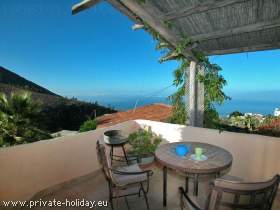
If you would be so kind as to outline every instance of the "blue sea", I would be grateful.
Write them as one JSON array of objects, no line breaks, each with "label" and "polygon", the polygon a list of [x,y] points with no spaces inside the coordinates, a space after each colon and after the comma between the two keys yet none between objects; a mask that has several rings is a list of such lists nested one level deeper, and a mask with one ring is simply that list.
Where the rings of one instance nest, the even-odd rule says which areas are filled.
[{"label": "blue sea", "polygon": [[217,106],[216,107],[218,111],[220,116],[226,116],[230,114],[231,112],[235,111],[239,111],[243,113],[257,113],[265,115],[271,114],[272,116],[274,113],[275,108],[280,107],[280,103],[276,101],[261,101],[255,100],[257,101],[243,100],[235,100],[233,99],[229,101],[226,101],[223,105]]},{"label": "blue sea", "polygon": [[[239,111],[245,113],[247,112],[252,113],[259,113],[264,115],[273,114],[275,108],[280,107],[280,100],[270,101],[251,100],[237,99],[233,99],[228,101],[227,101],[222,105],[217,105],[216,107],[219,113],[219,115],[224,117],[228,115],[234,111]],[[118,110],[123,111],[137,107],[155,103],[160,103],[171,104],[167,97],[159,97],[139,98],[131,96],[127,97],[94,97],[95,101],[98,101],[99,104],[112,107]],[[86,101],[92,101],[88,97]]]}]

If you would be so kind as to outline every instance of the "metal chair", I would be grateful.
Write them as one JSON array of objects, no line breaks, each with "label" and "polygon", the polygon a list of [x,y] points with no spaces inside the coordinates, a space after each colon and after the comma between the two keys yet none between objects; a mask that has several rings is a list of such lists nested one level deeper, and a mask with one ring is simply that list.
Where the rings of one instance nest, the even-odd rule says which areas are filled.
[{"label": "metal chair", "polygon": [[[113,199],[117,199],[124,197],[128,209],[130,209],[127,199],[127,196],[137,195],[140,197],[142,191],[144,196],[147,208],[149,210],[149,205],[148,201],[147,194],[149,190],[149,180],[153,173],[151,170],[142,171],[138,165],[138,164],[115,168],[112,168],[110,156],[106,150],[105,146],[101,144],[98,140],[96,146],[98,160],[101,168],[107,181],[109,190],[109,198],[111,205],[111,209],[114,210],[113,203]],[[146,186],[144,189],[144,184]]]},{"label": "metal chair", "polygon": [[179,189],[181,196],[181,209],[187,209],[186,206],[190,206],[196,210],[260,210],[271,210],[273,202],[276,196],[280,180],[280,176],[277,175],[270,180],[265,182],[252,183],[248,183],[231,181],[220,179],[215,180],[214,184],[211,188],[211,192],[207,200],[204,204],[200,205],[197,199],[187,194],[181,186]]}]

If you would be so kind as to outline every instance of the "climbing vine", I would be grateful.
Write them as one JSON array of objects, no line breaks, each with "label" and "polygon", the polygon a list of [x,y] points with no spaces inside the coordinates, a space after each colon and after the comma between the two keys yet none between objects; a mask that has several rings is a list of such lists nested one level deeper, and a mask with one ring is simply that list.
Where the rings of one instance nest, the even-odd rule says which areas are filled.
[{"label": "climbing vine", "polygon": [[[187,112],[185,108],[185,83],[186,77],[185,73],[190,64],[190,62],[183,54],[186,49],[189,49],[197,43],[194,42],[189,38],[185,36],[181,36],[183,37],[175,48],[156,31],[146,23],[142,21],[145,30],[150,33],[157,42],[156,46],[156,50],[159,50],[165,54],[159,59],[160,64],[161,63],[172,60],[176,60],[179,64],[178,68],[174,70],[173,74],[174,76],[173,85],[177,87],[177,91],[170,96],[169,97],[173,107],[173,113],[170,119],[171,123],[185,124],[187,119]],[[208,57],[204,55],[204,54],[193,49],[192,52],[195,57],[199,62],[200,65],[204,67],[204,75],[197,75],[196,79],[204,84],[205,90],[205,105],[204,126],[214,128],[219,124],[219,116],[215,108],[215,104],[221,105],[224,101],[230,99],[223,91],[223,87],[228,83],[226,81],[220,73],[222,69],[219,65],[211,63]],[[163,22],[163,27],[171,28],[172,26],[170,22]],[[141,0],[141,3],[145,3],[145,0]]]}]

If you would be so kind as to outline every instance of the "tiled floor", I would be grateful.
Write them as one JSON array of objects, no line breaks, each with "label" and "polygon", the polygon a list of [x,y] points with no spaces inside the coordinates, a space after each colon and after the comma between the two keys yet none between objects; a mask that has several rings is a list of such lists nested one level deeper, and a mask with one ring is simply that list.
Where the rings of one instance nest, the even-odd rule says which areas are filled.
[{"label": "tiled floor", "polygon": [[[108,193],[107,184],[101,172],[97,172],[91,175],[61,186],[50,189],[43,193],[37,195],[31,200],[37,200],[41,199],[45,201],[52,200],[54,199],[64,201],[66,198],[70,200],[80,199],[80,200],[84,199],[93,201],[107,201],[108,197]],[[162,204],[162,173],[160,169],[154,166],[153,167],[154,174],[151,180],[151,187],[148,196],[151,210],[175,210],[180,209],[179,204],[179,198],[178,187],[184,185],[184,178],[178,175],[173,172],[169,172],[168,177],[168,205],[165,209]],[[144,202],[143,196],[139,198],[138,196],[133,196],[128,198],[128,202],[131,210],[139,210],[146,209],[145,200]],[[206,182],[204,184],[202,183],[199,187],[199,193],[202,197],[206,194],[205,190]],[[127,209],[124,199],[119,199],[119,210]],[[280,210],[280,194],[276,200],[273,210]],[[71,210],[78,209],[90,209],[88,208],[66,207]],[[92,209],[110,209],[110,206],[106,207],[97,207]],[[51,208],[47,207],[34,208],[40,210],[46,210]],[[53,207],[52,210],[58,210],[63,208]]]}]

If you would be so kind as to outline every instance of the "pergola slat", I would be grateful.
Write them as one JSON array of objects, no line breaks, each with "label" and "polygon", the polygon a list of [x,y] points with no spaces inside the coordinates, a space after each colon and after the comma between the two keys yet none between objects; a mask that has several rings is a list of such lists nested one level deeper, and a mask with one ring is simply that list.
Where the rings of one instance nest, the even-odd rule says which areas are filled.
[{"label": "pergola slat", "polygon": [[211,33],[200,34],[192,36],[189,37],[193,40],[199,41],[203,41],[213,39],[217,39],[233,35],[238,34],[252,32],[263,30],[271,28],[280,27],[280,19],[275,19],[277,20],[273,20],[255,23],[256,24],[251,24],[234,28],[232,28],[224,30],[218,30]]},{"label": "pergola slat", "polygon": [[228,49],[218,50],[205,51],[205,55],[221,55],[237,53],[246,52],[252,52],[264,50],[270,50],[279,49],[280,47],[280,41],[279,43],[267,44],[262,44],[258,45],[250,46],[235,48]]},{"label": "pergola slat", "polygon": [[171,11],[164,15],[163,18],[164,20],[168,21],[191,15],[197,13],[205,12],[212,9],[216,9],[222,7],[228,6],[234,4],[246,1],[247,0],[223,0],[221,1],[206,1],[202,3],[198,3],[198,4],[192,7],[183,8],[179,10]]},{"label": "pergola slat", "polygon": [[[280,48],[279,45],[280,29],[280,1],[276,0],[206,0],[202,2],[199,0],[181,0],[175,1],[163,0],[159,1],[155,0],[145,0],[144,4],[136,0],[106,0],[111,4],[118,9],[124,14],[137,23],[140,23],[138,17],[143,20],[154,29],[167,41],[174,47],[185,37],[189,37],[194,41],[199,41],[195,47],[188,48],[184,53],[185,57],[195,60],[192,50],[199,50],[203,52],[207,55],[235,53],[247,51],[274,49]],[[81,3],[73,7],[73,14],[81,11],[97,4],[100,0],[86,0]],[[262,34],[269,29],[273,35],[270,40],[264,40]],[[163,22],[167,20],[171,20],[171,28],[166,27]],[[248,43],[244,40],[247,36]],[[243,34],[250,34],[244,37]],[[226,38],[227,42],[224,41]]]}]

